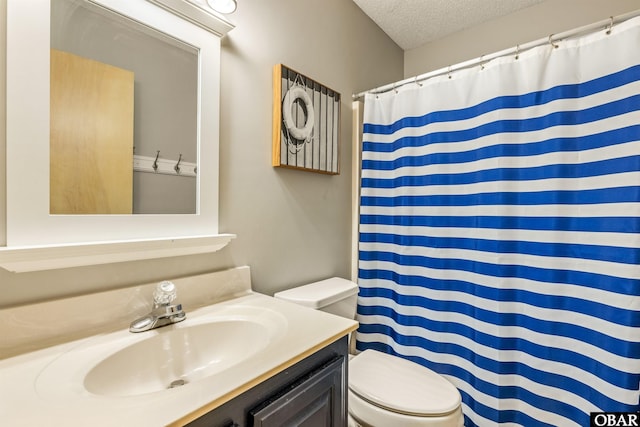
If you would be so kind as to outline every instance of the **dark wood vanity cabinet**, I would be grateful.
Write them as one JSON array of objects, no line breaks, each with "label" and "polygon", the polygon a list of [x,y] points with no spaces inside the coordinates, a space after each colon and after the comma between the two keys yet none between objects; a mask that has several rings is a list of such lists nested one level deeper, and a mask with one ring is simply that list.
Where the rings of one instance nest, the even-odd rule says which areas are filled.
[{"label": "dark wood vanity cabinet", "polygon": [[188,424],[189,427],[227,427],[231,426],[268,427],[300,426],[309,427],[343,427],[347,425],[347,390],[348,348],[347,337],[342,338],[256,386],[230,401]]},{"label": "dark wood vanity cabinet", "polygon": [[257,427],[306,426],[312,427],[339,426],[343,425],[342,406],[341,400],[343,395],[342,389],[342,380],[344,368],[344,357],[339,356],[283,390],[270,399],[249,412],[249,425]]}]

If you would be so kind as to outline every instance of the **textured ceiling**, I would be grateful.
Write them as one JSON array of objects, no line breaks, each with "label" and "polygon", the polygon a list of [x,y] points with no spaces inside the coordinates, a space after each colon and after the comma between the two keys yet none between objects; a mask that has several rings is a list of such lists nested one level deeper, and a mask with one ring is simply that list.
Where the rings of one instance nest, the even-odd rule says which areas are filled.
[{"label": "textured ceiling", "polygon": [[382,30],[404,50],[408,50],[455,32],[542,2],[543,0],[353,0]]}]

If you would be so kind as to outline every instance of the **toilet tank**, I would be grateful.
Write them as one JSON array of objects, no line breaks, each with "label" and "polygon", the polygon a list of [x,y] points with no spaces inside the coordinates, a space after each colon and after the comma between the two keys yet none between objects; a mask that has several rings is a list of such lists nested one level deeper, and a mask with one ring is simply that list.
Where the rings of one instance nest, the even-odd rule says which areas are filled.
[{"label": "toilet tank", "polygon": [[327,279],[323,280],[276,293],[274,297],[279,299],[286,300],[301,305],[351,319],[355,318],[357,302],[358,288],[357,284],[349,280],[337,277]]}]

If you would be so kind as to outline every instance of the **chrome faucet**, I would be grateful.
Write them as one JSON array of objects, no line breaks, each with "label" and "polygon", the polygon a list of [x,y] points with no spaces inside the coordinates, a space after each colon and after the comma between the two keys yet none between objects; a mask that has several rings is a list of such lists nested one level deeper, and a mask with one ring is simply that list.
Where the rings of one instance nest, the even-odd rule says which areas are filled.
[{"label": "chrome faucet", "polygon": [[158,284],[153,294],[154,305],[152,311],[146,315],[133,321],[130,325],[129,331],[134,333],[146,331],[185,320],[186,316],[180,303],[173,303],[177,296],[175,285],[169,281],[164,281]]}]

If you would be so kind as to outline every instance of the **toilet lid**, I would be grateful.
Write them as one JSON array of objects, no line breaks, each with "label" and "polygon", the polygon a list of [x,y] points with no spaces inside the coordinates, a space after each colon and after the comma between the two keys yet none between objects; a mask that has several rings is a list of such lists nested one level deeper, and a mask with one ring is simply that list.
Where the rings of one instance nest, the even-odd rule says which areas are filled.
[{"label": "toilet lid", "polygon": [[448,381],[443,377],[427,368],[411,361],[374,350],[366,350],[349,361],[349,386],[352,392],[376,405],[394,412],[420,416],[438,416],[447,414],[457,409],[461,403],[461,397],[459,391]]},{"label": "toilet lid", "polygon": [[315,309],[321,309],[333,303],[349,297],[358,293],[358,285],[351,281],[337,277],[327,279],[279,292],[273,295],[274,297],[292,302]]}]

